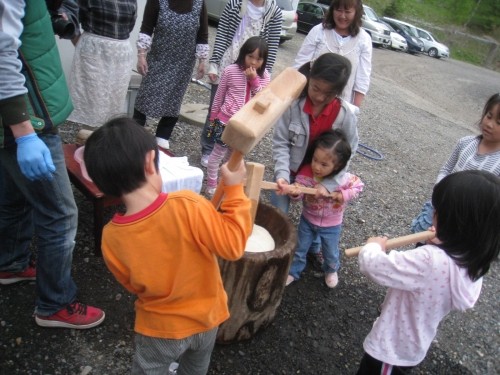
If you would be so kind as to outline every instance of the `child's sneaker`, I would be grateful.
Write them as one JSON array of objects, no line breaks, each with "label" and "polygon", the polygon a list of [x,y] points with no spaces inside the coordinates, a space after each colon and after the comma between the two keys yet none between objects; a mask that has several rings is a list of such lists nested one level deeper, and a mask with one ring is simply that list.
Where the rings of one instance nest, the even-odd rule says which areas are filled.
[{"label": "child's sneaker", "polygon": [[325,276],[325,281],[326,285],[330,288],[334,288],[337,286],[338,282],[338,276],[337,272],[333,273],[326,273]]},{"label": "child's sneaker", "polygon": [[175,375],[177,374],[178,366],[179,368],[179,363],[175,362],[172,362],[169,366],[169,370],[168,374],[171,375]]},{"label": "child's sneaker", "polygon": [[209,187],[207,186],[205,190],[205,194],[210,197],[211,197],[215,194],[216,188],[217,187]]},{"label": "child's sneaker", "polygon": [[36,268],[32,266],[28,266],[28,268],[23,271],[19,272],[0,272],[0,285],[7,285],[23,281],[29,281],[36,280]]},{"label": "child's sneaker", "polygon": [[293,276],[289,275],[288,274],[285,285],[286,286],[290,285],[294,280],[295,282],[295,278]]},{"label": "child's sneaker", "polygon": [[210,154],[203,154],[201,158],[200,163],[203,167],[207,167],[208,166],[208,162]]},{"label": "child's sneaker", "polygon": [[36,324],[43,327],[62,328],[87,329],[92,328],[102,323],[105,318],[105,313],[101,309],[86,305],[77,301],[76,301],[57,312],[49,316],[45,316],[35,315]]}]

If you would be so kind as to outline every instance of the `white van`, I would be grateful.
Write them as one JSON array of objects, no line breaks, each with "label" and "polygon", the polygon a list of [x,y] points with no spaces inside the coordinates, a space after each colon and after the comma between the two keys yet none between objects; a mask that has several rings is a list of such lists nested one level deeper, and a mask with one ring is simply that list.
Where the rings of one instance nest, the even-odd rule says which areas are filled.
[{"label": "white van", "polygon": [[363,5],[364,13],[362,17],[362,27],[371,37],[373,44],[380,45],[388,45],[391,39],[390,36],[390,30],[380,19],[374,10],[370,6]]}]

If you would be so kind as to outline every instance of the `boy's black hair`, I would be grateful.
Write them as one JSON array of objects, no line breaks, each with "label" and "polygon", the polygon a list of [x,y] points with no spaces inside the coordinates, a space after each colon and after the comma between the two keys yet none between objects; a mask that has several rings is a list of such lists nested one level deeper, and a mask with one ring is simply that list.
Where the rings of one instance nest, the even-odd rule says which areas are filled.
[{"label": "boy's black hair", "polygon": [[331,129],[320,134],[307,150],[303,164],[311,164],[314,153],[314,151],[318,148],[329,150],[337,156],[337,166],[327,177],[333,176],[346,167],[347,164],[351,157],[352,151],[349,143],[343,131],[339,129]]},{"label": "boy's black hair", "polygon": [[158,172],[159,158],[157,144],[154,136],[132,119],[127,117],[118,117],[109,121],[95,131],[86,141],[84,153],[84,160],[89,176],[100,190],[107,195],[118,197],[136,190],[146,182],[145,169],[145,158],[147,153],[152,150],[156,150],[155,159],[155,164]]},{"label": "boy's black hair", "polygon": [[[477,124],[480,129],[481,129],[481,124],[483,119],[487,114],[488,112],[492,111],[494,107],[500,104],[500,93],[496,93],[491,96],[486,103],[483,109],[482,115],[478,123]],[[496,116],[500,116],[500,111],[498,111]],[[499,120],[499,118],[498,118],[494,120]]]},{"label": "boy's black hair", "polygon": [[325,53],[317,58],[316,60],[306,63],[300,67],[298,71],[306,76],[307,82],[300,96],[303,97],[307,96],[309,83],[310,79],[322,80],[330,84],[332,89],[332,93],[337,96],[341,95],[349,79],[351,72],[351,64],[348,59],[340,55],[332,53]]},{"label": "boy's black hair", "polygon": [[447,176],[435,185],[432,196],[432,203],[435,209],[436,229],[436,236],[443,243],[439,245],[458,265],[467,269],[469,277],[473,280],[477,280],[488,272],[491,262],[497,258],[500,250],[500,178],[489,172],[477,170],[468,170],[454,173]]},{"label": "boy's black hair", "polygon": [[241,47],[237,58],[235,62],[237,64],[243,69],[245,69],[245,59],[246,55],[253,53],[257,49],[259,49],[259,57],[263,58],[263,63],[261,67],[256,70],[258,75],[262,78],[264,74],[266,68],[268,56],[268,46],[266,40],[258,36],[248,38]]},{"label": "boy's black hair", "polygon": [[355,8],[355,16],[353,20],[348,29],[349,31],[349,35],[354,37],[358,35],[360,31],[362,23],[362,17],[364,13],[362,1],[360,0],[333,0],[331,3],[323,21],[323,27],[326,29],[335,29],[334,10],[343,9],[347,9],[353,7]]}]

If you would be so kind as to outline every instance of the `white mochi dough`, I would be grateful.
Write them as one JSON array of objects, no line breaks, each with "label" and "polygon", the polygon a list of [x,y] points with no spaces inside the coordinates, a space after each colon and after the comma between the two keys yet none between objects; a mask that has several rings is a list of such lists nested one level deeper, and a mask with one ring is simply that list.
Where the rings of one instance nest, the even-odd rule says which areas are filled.
[{"label": "white mochi dough", "polygon": [[252,252],[254,253],[271,251],[275,249],[275,243],[272,237],[266,229],[258,225],[254,224],[252,232],[246,244],[245,252]]}]

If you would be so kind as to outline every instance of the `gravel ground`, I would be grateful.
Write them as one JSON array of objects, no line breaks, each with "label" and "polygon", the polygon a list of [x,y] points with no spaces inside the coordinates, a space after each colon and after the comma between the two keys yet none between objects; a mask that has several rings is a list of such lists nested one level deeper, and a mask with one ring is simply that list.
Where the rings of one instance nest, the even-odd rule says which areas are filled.
[{"label": "gravel ground", "polygon": [[[409,233],[409,224],[431,192],[439,168],[445,161],[459,138],[472,133],[486,99],[500,88],[500,74],[453,60],[438,60],[375,48],[371,90],[362,108],[359,129],[362,143],[382,153],[385,159],[377,161],[356,154],[350,168],[366,183],[365,192],[347,209],[341,241],[341,249],[361,245],[371,235],[401,236]],[[377,306],[382,302],[385,291],[360,274],[356,259],[344,258],[338,287],[331,291],[323,284],[322,275],[307,267],[303,279],[286,288],[275,321],[248,341],[215,347],[208,374],[354,374],[362,354],[362,342],[377,315]],[[74,191],[80,211],[77,243],[74,254],[73,271],[83,301],[103,308],[108,316],[102,326],[86,331],[44,329],[36,326],[33,318],[34,282],[0,288],[0,374],[124,374],[129,371],[133,350],[133,298],[116,283],[99,257],[93,256],[92,207],[79,192]],[[426,358],[414,373],[419,374],[500,374],[499,265],[496,261],[484,281],[482,294],[475,308],[465,313],[453,313],[444,320]],[[200,152],[198,143],[200,128],[180,122],[171,139],[172,149],[178,156],[188,155],[191,164],[199,166]],[[271,141],[268,135],[246,158],[266,165],[266,179],[272,179]],[[299,33],[295,39],[280,46],[276,73],[290,65],[304,37]],[[191,84],[184,102],[208,102],[208,90]],[[72,143],[80,125],[68,123],[61,129],[64,140]],[[299,209],[294,205],[289,218],[297,224]],[[267,203],[269,197],[263,193],[262,200]]]}]

